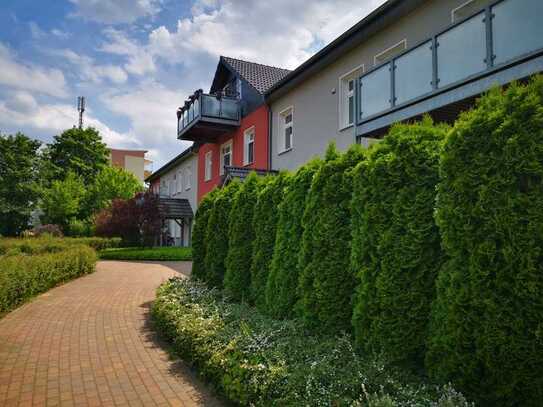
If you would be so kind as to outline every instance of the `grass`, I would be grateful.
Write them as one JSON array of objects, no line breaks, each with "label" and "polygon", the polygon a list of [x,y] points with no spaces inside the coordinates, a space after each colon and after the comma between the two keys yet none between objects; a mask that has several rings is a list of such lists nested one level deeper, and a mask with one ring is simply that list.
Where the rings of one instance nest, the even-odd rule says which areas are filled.
[{"label": "grass", "polygon": [[100,259],[105,260],[150,260],[173,261],[188,261],[192,260],[192,253],[191,248],[183,247],[161,247],[159,248],[112,248],[103,250],[99,252]]}]

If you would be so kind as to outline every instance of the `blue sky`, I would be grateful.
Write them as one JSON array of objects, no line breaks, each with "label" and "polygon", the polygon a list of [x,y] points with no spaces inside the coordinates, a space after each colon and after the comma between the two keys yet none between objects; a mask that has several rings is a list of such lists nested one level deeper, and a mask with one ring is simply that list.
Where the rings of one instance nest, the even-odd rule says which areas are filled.
[{"label": "blue sky", "polygon": [[76,99],[80,94],[87,97],[86,124],[96,127],[110,147],[147,149],[155,169],[187,147],[187,143],[176,140],[175,110],[197,88],[208,89],[220,54],[292,69],[377,7],[384,0],[57,0],[2,0],[0,13],[0,133],[12,133],[19,131],[45,142],[77,122]]}]

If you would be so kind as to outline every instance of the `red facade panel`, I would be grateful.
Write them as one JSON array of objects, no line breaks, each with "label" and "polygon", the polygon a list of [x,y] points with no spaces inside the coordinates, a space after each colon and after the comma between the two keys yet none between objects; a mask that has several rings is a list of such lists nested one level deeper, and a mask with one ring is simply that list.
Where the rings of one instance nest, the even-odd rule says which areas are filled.
[{"label": "red facade panel", "polygon": [[[245,167],[249,168],[268,169],[268,107],[263,105],[242,119],[239,128],[235,131],[223,136],[215,143],[210,143],[202,145],[199,149],[198,156],[198,202],[209,192],[219,185],[221,180],[220,169],[220,147],[232,139],[232,165],[242,167],[244,154],[244,132],[254,126],[255,133],[254,150],[254,162]],[[205,161],[206,153],[211,151],[212,157],[211,180],[205,181]]]}]

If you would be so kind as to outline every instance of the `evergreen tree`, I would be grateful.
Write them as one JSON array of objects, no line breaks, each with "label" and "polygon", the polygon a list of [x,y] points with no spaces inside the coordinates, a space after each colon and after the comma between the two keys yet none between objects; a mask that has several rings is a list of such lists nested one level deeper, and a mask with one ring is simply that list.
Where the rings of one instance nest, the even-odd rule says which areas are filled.
[{"label": "evergreen tree", "polygon": [[207,238],[208,220],[216,198],[220,191],[221,190],[215,189],[214,190],[205,195],[199,205],[195,216],[192,237],[192,253],[193,263],[192,267],[191,278],[201,280],[205,280],[206,276],[206,268],[205,261],[207,249]]}]

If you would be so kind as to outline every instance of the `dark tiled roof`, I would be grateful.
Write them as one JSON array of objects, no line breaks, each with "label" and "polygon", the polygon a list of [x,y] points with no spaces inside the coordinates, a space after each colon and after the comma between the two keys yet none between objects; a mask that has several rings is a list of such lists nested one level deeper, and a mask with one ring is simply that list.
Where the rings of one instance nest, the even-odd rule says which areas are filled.
[{"label": "dark tiled roof", "polygon": [[237,178],[243,181],[251,172],[255,172],[256,174],[261,176],[270,175],[275,175],[279,173],[278,171],[274,170],[256,169],[244,167],[226,166],[225,169],[224,175],[222,180],[222,184],[225,185],[234,178]]},{"label": "dark tiled roof", "polygon": [[183,161],[186,157],[190,156],[190,154],[194,152],[192,145],[164,165],[160,168],[148,176],[145,180],[145,182],[151,182],[170,170],[170,169]]},{"label": "dark tiled roof", "polygon": [[188,200],[187,199],[167,198],[159,197],[158,204],[158,208],[162,219],[178,219],[186,217],[193,217],[193,211]]},{"label": "dark tiled roof", "polygon": [[259,92],[263,94],[268,90],[276,83],[282,79],[292,71],[280,68],[241,60],[223,56],[220,58],[233,69]]}]

